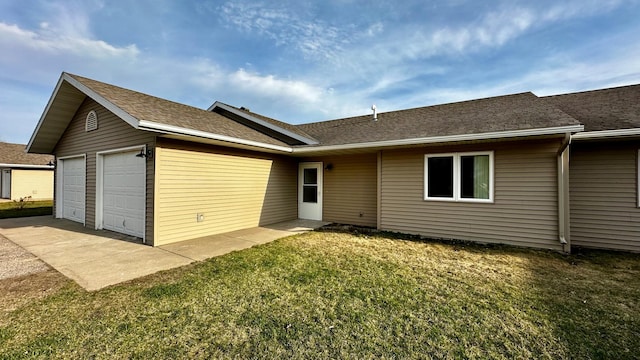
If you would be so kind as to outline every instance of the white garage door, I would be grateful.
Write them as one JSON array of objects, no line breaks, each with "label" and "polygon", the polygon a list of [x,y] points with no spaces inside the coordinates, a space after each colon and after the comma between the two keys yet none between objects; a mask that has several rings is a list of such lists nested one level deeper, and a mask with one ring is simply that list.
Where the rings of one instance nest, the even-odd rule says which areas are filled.
[{"label": "white garage door", "polygon": [[104,155],[103,160],[103,228],[143,238],[144,232],[145,192],[145,171],[146,159],[135,156],[140,152],[136,151]]},{"label": "white garage door", "polygon": [[62,160],[62,217],[71,220],[84,223],[85,219],[85,160],[82,156],[78,158],[66,159]]}]

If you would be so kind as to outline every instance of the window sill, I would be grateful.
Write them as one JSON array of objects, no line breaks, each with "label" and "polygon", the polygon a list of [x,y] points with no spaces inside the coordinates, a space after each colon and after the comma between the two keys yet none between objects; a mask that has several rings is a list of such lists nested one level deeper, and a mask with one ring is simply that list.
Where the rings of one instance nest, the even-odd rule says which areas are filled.
[{"label": "window sill", "polygon": [[491,199],[466,199],[444,198],[425,198],[424,201],[429,202],[433,201],[434,202],[440,202],[461,203],[470,203],[489,204],[493,204],[495,200]]}]

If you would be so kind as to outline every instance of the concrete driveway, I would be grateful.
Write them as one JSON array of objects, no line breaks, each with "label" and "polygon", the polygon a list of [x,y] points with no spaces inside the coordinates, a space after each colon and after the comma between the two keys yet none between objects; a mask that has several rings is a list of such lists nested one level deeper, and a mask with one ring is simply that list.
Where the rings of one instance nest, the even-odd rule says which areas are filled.
[{"label": "concrete driveway", "polygon": [[326,224],[318,221],[297,220],[265,227],[258,227],[171,244],[159,247],[153,247],[141,244],[135,238],[105,230],[89,230],[80,224],[67,220],[55,219],[50,216],[0,219],[0,234],[33,254],[87,290],[92,291],[157,272],[185,265],[197,261],[262,244],[283,237],[311,230]]}]

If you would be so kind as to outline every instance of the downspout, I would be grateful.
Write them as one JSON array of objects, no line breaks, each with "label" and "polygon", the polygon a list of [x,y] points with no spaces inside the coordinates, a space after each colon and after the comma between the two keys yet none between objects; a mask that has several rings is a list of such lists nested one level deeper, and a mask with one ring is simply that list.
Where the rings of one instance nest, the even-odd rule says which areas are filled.
[{"label": "downspout", "polygon": [[571,134],[567,132],[557,153],[558,195],[558,233],[559,241],[562,246],[563,253],[564,252],[570,253],[569,218],[569,146],[571,142]]},{"label": "downspout", "polygon": [[377,216],[376,227],[379,231],[381,228],[381,217],[382,211],[381,206],[382,200],[381,202],[382,184],[382,150],[377,151],[377,206],[376,204],[377,210]]}]

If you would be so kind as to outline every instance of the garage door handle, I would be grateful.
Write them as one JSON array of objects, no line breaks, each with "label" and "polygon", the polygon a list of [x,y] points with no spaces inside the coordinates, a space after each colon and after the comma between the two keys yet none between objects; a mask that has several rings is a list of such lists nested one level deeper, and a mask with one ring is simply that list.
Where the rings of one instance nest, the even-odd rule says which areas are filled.
[{"label": "garage door handle", "polygon": [[122,225],[124,229],[125,226],[125,221],[127,220],[123,220],[123,221]]}]

